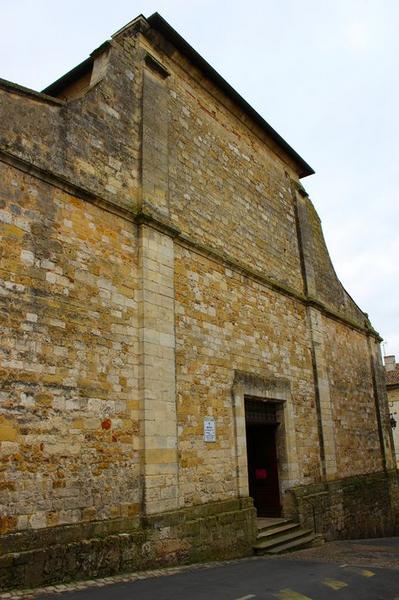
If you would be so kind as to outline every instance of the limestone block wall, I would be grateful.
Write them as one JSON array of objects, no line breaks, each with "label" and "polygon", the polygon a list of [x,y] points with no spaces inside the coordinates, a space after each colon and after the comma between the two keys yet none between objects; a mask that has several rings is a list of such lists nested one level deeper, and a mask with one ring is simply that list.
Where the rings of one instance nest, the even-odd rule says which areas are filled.
[{"label": "limestone block wall", "polygon": [[0,351],[1,388],[0,393],[0,532],[5,533],[94,520],[116,519],[137,514],[140,504],[139,428],[137,302],[137,235],[133,224],[18,170],[0,163],[0,295],[2,340]]},{"label": "limestone block wall", "polygon": [[291,493],[295,501],[297,513],[303,525],[323,534],[327,540],[338,539],[353,539],[396,535],[398,526],[398,479],[396,471],[370,473],[343,478],[317,484],[292,488]]},{"label": "limestone block wall", "polygon": [[[98,55],[93,58],[91,86],[82,89],[82,94],[66,102],[62,97],[62,91],[57,91],[61,99],[44,96],[18,87],[0,83],[0,150],[20,158],[61,177],[98,195],[103,199],[128,209],[137,208],[140,195],[141,97],[142,81],[141,61],[136,48],[136,38],[131,36],[111,43]],[[101,63],[101,70],[98,74],[98,63]]]},{"label": "limestone block wall", "polygon": [[330,391],[330,383],[327,368],[327,359],[325,349],[325,337],[323,329],[323,318],[321,312],[316,308],[309,306],[307,311],[308,313],[308,325],[310,330],[312,353],[312,360],[314,371],[316,400],[318,411],[320,445],[320,453],[322,465],[323,477],[330,479],[336,477],[337,470],[335,434],[332,416],[332,399]]},{"label": "limestone block wall", "polygon": [[[276,293],[209,258],[176,244],[175,255],[177,416],[179,429],[178,443],[180,463],[179,481],[182,500],[186,505],[233,497],[241,492],[237,490],[235,431],[232,391],[235,370],[261,375],[264,379],[287,382],[289,389],[287,402],[294,413],[289,433],[295,438],[296,456],[291,456],[289,461],[297,463],[296,482],[318,481],[320,477],[320,455],[312,364],[305,308],[301,303]],[[205,444],[203,440],[203,419],[208,416],[216,418],[217,442]],[[289,465],[281,463],[281,480],[289,480]]]},{"label": "limestone block wall", "polygon": [[230,109],[214,93],[213,86],[192,76],[196,71],[186,65],[180,66],[163,56],[163,60],[170,70],[169,87],[169,161],[170,217],[185,235],[222,253],[298,291],[303,291],[292,194],[286,172],[291,172],[290,167],[279,160],[266,143],[242,124],[242,114]]},{"label": "limestone block wall", "polygon": [[326,344],[326,359],[329,378],[332,402],[332,416],[334,425],[337,468],[336,476],[343,477],[358,474],[380,471],[383,467],[383,462],[380,450],[378,427],[371,372],[369,351],[366,337],[341,324],[325,318],[323,322]]},{"label": "limestone block wall", "polygon": [[140,323],[139,338],[140,360],[139,378],[141,431],[140,444],[142,451],[143,495],[143,509],[148,513],[155,513],[175,509],[178,505],[178,477],[175,364],[174,247],[173,240],[168,236],[145,225],[141,225],[139,233],[140,244],[139,259],[141,283],[140,288]]},{"label": "limestone block wall", "polygon": [[[195,562],[235,558],[250,555],[257,532],[254,517],[255,512],[250,499],[238,499],[219,503],[197,506],[145,517],[140,527],[130,519],[125,521],[123,533],[119,533],[117,527],[113,532],[110,522],[95,523],[85,529],[76,527],[54,528],[42,533],[38,531],[8,537],[6,545],[0,537],[0,591],[18,587],[28,588],[79,579],[85,580],[97,577],[105,577],[127,572]],[[10,553],[3,555],[4,545]]]}]

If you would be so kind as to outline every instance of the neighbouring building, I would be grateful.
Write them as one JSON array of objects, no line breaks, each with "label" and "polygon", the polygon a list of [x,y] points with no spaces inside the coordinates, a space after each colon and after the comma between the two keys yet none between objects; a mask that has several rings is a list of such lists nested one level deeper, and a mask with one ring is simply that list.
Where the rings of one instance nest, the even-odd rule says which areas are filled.
[{"label": "neighbouring building", "polygon": [[394,355],[384,357],[386,385],[390,413],[392,426],[396,460],[397,466],[399,466],[399,365],[396,361]]},{"label": "neighbouring building", "polygon": [[300,180],[314,171],[244,99],[158,14],[133,20],[77,67],[40,93],[5,81],[0,82],[1,369],[0,414],[0,584],[3,588],[51,582],[70,577],[90,577],[153,565],[249,554],[254,541],[256,513],[294,517],[329,538],[392,534],[397,523],[398,485],[379,336],[336,277],[323,237],[320,220]]}]

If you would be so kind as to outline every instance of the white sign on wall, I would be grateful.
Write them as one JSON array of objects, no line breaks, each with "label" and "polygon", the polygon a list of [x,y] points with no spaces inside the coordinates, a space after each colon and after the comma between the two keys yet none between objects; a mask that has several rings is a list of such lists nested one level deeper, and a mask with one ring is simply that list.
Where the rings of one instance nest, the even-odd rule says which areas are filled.
[{"label": "white sign on wall", "polygon": [[204,441],[207,442],[215,442],[216,440],[216,427],[215,420],[211,417],[206,417],[204,420]]}]

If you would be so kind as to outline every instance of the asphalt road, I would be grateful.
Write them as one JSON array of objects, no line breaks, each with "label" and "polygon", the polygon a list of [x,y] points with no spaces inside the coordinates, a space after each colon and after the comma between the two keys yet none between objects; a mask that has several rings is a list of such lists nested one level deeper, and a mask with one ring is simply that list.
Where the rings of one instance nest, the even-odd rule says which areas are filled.
[{"label": "asphalt road", "polygon": [[156,577],[125,583],[116,583],[102,587],[90,588],[76,592],[66,592],[61,594],[39,596],[45,600],[233,600],[252,600],[270,599],[291,600],[399,600],[399,570],[350,566],[346,564],[325,563],[307,560],[293,560],[288,558],[270,559],[260,557],[226,565],[197,570],[186,571],[173,575]]}]

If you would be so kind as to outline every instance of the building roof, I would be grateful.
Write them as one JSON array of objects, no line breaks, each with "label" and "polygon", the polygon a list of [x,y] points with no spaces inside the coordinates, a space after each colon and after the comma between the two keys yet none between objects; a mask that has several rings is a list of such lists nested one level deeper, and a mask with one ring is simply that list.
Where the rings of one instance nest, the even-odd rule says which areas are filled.
[{"label": "building roof", "polygon": [[[315,173],[309,165],[268,123],[198,52],[158,13],[154,13],[150,17],[146,18],[141,15],[114,34],[113,38],[141,19],[145,21],[150,27],[158,31],[170,42],[196,67],[250,117],[267,135],[292,161],[296,166],[299,177],[305,177]],[[48,86],[43,91],[46,95],[57,96],[60,90],[74,81],[90,68],[95,54],[102,50],[107,43],[105,42],[84,61],[79,65]]]},{"label": "building roof", "polygon": [[385,369],[386,385],[389,386],[394,386],[399,385],[399,363],[395,365],[395,369],[393,370],[389,370]]}]

